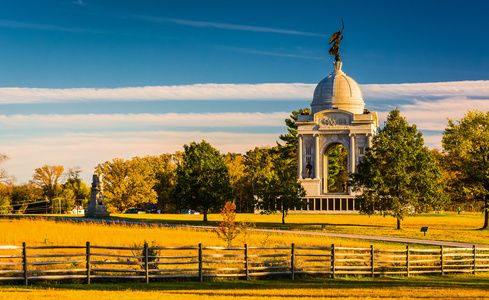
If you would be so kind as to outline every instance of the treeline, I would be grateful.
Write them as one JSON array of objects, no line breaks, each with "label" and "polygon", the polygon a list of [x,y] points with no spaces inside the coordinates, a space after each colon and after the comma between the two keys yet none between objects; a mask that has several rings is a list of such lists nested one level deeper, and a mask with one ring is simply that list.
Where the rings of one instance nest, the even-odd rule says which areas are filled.
[{"label": "treeline", "polygon": [[[358,166],[356,174],[346,174],[346,161],[347,149],[343,147],[334,148],[329,154],[330,177],[329,184],[336,193],[346,190],[346,182],[361,194],[357,197],[362,212],[391,214],[398,219],[398,228],[404,215],[436,209],[459,209],[485,212],[485,228],[489,227],[489,112],[469,111],[459,122],[449,121],[442,138],[442,150],[428,150],[415,125],[409,125],[397,109],[391,111],[384,126],[380,127],[373,139],[372,147],[365,150],[365,156]],[[184,145],[184,151],[156,156],[136,157],[129,160],[118,158],[99,164],[94,170],[102,176],[106,204],[111,212],[118,213],[134,207],[143,207],[149,204],[155,205],[162,213],[178,213],[187,209],[199,209],[206,216],[208,212],[217,212],[228,201],[235,202],[237,212],[253,212],[256,207],[265,212],[281,212],[284,219],[289,209],[303,205],[301,199],[305,192],[297,181],[297,110],[285,121],[288,133],[280,136],[282,143],[270,148],[255,148],[243,154],[232,153],[222,154],[205,141]],[[44,166],[35,170],[32,181],[17,186],[4,170],[0,169],[0,213],[23,213],[29,203],[49,203],[49,212],[66,212],[76,205],[87,206],[91,190],[80,178],[81,170],[76,166],[65,171],[63,166]],[[4,154],[0,154],[0,165],[9,158]],[[308,109],[299,112],[310,113]]]},{"label": "treeline", "polygon": [[[195,209],[202,212],[205,220],[208,212],[217,212],[228,201],[235,202],[237,212],[253,212],[257,204],[256,198],[266,199],[257,207],[266,212],[282,211],[284,218],[289,208],[301,205],[301,197],[305,194],[302,188],[297,182],[297,145],[295,121],[298,113],[294,111],[290,119],[285,120],[288,126],[288,133],[279,137],[285,143],[266,148],[256,148],[248,151],[244,154],[234,153],[222,154],[205,141],[184,145],[184,151],[154,156],[136,157],[126,160],[118,157],[95,166],[95,172],[102,176],[104,199],[110,212],[121,213],[130,208],[145,208],[151,205],[163,213],[178,213],[188,209]],[[81,169],[76,167],[65,170],[63,166],[50,166],[46,165],[35,170],[32,180],[26,184],[15,185],[5,172],[0,174],[0,213],[65,213],[77,206],[88,207],[90,194],[90,183],[83,183],[80,178]],[[2,155],[0,163],[8,159],[7,155]],[[36,207],[32,212],[27,208]]]}]

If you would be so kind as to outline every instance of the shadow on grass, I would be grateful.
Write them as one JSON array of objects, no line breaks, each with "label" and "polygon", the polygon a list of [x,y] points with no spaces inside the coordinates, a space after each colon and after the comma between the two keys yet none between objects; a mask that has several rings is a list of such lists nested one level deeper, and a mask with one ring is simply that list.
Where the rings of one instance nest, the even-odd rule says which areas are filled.
[{"label": "shadow on grass", "polygon": [[[471,277],[422,277],[393,277],[371,278],[301,279],[293,281],[284,279],[272,280],[258,280],[254,279],[249,281],[240,280],[226,281],[211,280],[202,282],[190,281],[150,282],[149,284],[141,283],[92,283],[91,285],[83,284],[35,284],[27,287],[21,286],[15,286],[20,288],[35,289],[68,290],[66,289],[79,290],[122,291],[120,290],[143,291],[193,291],[198,290],[219,291],[230,290],[234,291],[259,290],[316,289],[326,290],[363,289],[373,290],[380,289],[415,288],[458,289],[489,290],[489,278],[477,276]],[[5,288],[9,288],[14,287],[9,285],[0,286],[0,291]]]}]

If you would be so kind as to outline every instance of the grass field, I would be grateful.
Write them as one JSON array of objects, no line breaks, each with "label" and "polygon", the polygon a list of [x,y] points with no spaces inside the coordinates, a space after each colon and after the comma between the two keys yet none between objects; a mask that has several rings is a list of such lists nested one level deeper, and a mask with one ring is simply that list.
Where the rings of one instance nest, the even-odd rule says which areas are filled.
[{"label": "grass field", "polygon": [[[253,222],[257,228],[267,228],[314,231],[320,231],[323,224],[326,232],[370,235],[415,238],[485,244],[489,244],[489,230],[480,230],[485,220],[482,213],[467,213],[459,215],[455,213],[445,213],[443,214],[423,214],[405,218],[402,230],[396,230],[396,219],[389,216],[374,215],[370,216],[355,214],[292,214],[286,217],[287,224],[281,225],[281,215],[238,214],[237,219]],[[202,223],[202,216],[194,215],[165,214],[161,215],[152,214],[144,215],[136,215],[121,214],[112,216],[113,219],[119,219],[178,224],[205,225],[213,225],[221,219],[218,214],[209,214],[209,224]],[[420,227],[429,227],[426,237],[420,231]]]},{"label": "grass field", "polygon": [[[25,241],[29,246],[52,245],[61,245],[84,246],[87,240],[93,245],[116,246],[133,246],[137,244],[141,244],[145,241],[152,242],[158,245],[167,247],[174,246],[195,246],[201,243],[206,246],[227,246],[225,242],[218,239],[215,233],[210,230],[179,227],[162,227],[150,225],[146,226],[109,224],[95,222],[83,223],[74,222],[32,219],[0,219],[0,245],[21,245]],[[233,243],[235,245],[242,245],[246,243],[250,246],[261,246],[266,247],[289,246],[293,243],[304,246],[322,246],[334,244],[339,246],[366,247],[373,244],[379,247],[397,247],[402,248],[403,246],[398,244],[346,239],[338,239],[326,237],[319,237],[304,235],[294,235],[279,233],[270,233],[252,232],[246,242],[242,235],[237,237]]]},{"label": "grass field", "polygon": [[[280,279],[245,281],[241,280],[221,281],[207,280],[202,283],[194,281],[153,282],[149,284],[133,283],[101,284],[63,284],[41,285],[37,283],[29,287],[0,285],[0,299],[167,299],[227,299],[231,298],[254,299],[332,299],[341,297],[353,299],[418,299],[422,298],[439,299],[461,298],[470,299],[480,299],[489,298],[489,277],[485,274],[471,275],[394,277],[369,278],[365,277],[352,277],[313,279],[304,278],[294,281]],[[225,246],[225,242],[218,240],[213,232],[208,230],[185,228],[165,228],[154,226],[114,225],[26,219],[21,220],[0,219],[0,245],[21,245],[22,241],[31,245],[84,245],[87,240],[93,245],[133,246],[144,241],[153,241],[162,246],[177,246],[202,244]],[[286,220],[290,223],[282,227],[279,215],[265,215],[239,214],[238,219],[254,222],[256,227],[318,231],[324,223],[328,232],[334,232],[423,238],[419,230],[422,225],[431,227],[426,238],[470,242],[487,243],[489,231],[478,230],[484,221],[481,214],[464,214],[422,215],[405,219],[403,230],[394,230],[395,221],[392,217],[352,215],[289,215]],[[294,244],[307,246],[336,245],[342,246],[363,247],[373,244],[381,248],[404,248],[397,244],[297,235],[256,233],[251,234],[247,243],[253,246],[280,246]],[[113,219],[128,219],[140,221],[202,225],[202,216],[182,215],[112,215]],[[209,215],[211,225],[220,220],[218,215]],[[238,237],[235,243],[239,245],[246,242]]]},{"label": "grass field", "polygon": [[373,279],[369,278],[303,279],[294,281],[286,280],[221,281],[191,282],[166,282],[146,284],[140,284],[134,283],[78,285],[71,284],[23,286],[0,286],[0,299],[150,299],[163,299],[167,300],[182,299],[228,299],[232,298],[243,299],[333,299],[341,298],[354,299],[484,299],[489,297],[489,277],[457,275],[444,277],[425,277],[419,276],[407,278],[389,278]]}]

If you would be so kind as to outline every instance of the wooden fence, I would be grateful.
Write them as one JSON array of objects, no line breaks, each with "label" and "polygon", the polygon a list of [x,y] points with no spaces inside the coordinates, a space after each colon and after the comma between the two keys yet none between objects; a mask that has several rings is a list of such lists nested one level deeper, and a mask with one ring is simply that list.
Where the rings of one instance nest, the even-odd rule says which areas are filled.
[{"label": "wooden fence", "polygon": [[413,274],[427,273],[444,274],[456,272],[476,273],[489,271],[489,248],[455,248],[419,249],[407,247],[401,250],[368,248],[338,247],[334,245],[327,247],[308,247],[292,245],[287,247],[205,247],[201,245],[185,247],[150,247],[145,243],[143,247],[120,247],[91,245],[88,241],[85,246],[25,246],[0,246],[0,280],[18,281],[28,285],[31,280],[48,280],[77,279],[90,284],[93,279],[141,280],[147,283],[151,280],[184,277],[193,277],[201,281],[206,277],[226,276],[231,277],[241,277],[247,280],[252,276],[284,275],[294,279],[297,274],[327,275],[333,277],[340,275],[359,275],[374,276],[392,274],[409,276]]}]

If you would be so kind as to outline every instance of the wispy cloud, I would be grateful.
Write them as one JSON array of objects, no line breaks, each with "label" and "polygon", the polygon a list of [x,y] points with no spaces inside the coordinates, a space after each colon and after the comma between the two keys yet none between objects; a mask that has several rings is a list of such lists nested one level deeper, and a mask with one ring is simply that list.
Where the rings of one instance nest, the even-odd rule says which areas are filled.
[{"label": "wispy cloud", "polygon": [[424,83],[389,84],[373,84],[361,85],[362,91],[365,98],[384,99],[398,99],[402,97],[404,99],[417,99],[429,97],[433,98],[438,97],[448,98],[460,96],[467,97],[489,97],[489,81],[485,80],[481,80],[479,81],[466,81],[446,82]]},{"label": "wispy cloud", "polygon": [[325,57],[310,56],[286,53],[274,52],[265,51],[261,51],[236,47],[231,47],[223,46],[219,48],[221,48],[239,52],[253,54],[272,56],[284,57],[301,58],[306,59],[321,60],[325,60]]},{"label": "wispy cloud", "polygon": [[266,84],[203,84],[172,86],[159,86],[133,87],[109,89],[84,88],[64,89],[29,88],[0,88],[0,104],[27,103],[49,103],[72,102],[103,100],[112,101],[136,101],[140,100],[144,101],[157,100],[306,100],[310,98],[316,85],[297,83],[292,84],[272,83]]},{"label": "wispy cloud", "polygon": [[92,114],[66,115],[12,115],[8,116],[4,115],[0,115],[0,124],[5,131],[10,127],[14,130],[29,128],[61,128],[65,131],[82,128],[85,130],[90,130],[94,129],[103,130],[129,128],[135,129],[152,127],[153,128],[176,126],[184,128],[187,127],[212,127],[219,128],[242,127],[274,127],[283,126],[284,120],[289,117],[290,112],[275,112],[271,113],[215,113],[199,114],[195,113],[181,114],[174,113],[162,114]]},{"label": "wispy cloud", "polygon": [[220,29],[242,31],[275,33],[291,35],[312,36],[323,37],[328,37],[328,36],[321,34],[310,32],[297,31],[293,30],[280,29],[265,27],[233,24],[212,22],[208,21],[199,21],[183,19],[167,18],[158,17],[143,15],[134,15],[133,18],[157,23],[172,23],[180,25],[196,27],[201,27],[216,28]]},{"label": "wispy cloud", "polygon": [[28,29],[40,30],[57,31],[75,33],[81,33],[104,34],[109,34],[110,32],[98,30],[91,30],[84,28],[65,27],[52,25],[23,22],[7,20],[0,20],[0,27],[1,27]]}]

